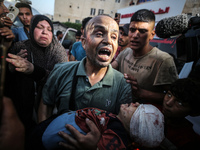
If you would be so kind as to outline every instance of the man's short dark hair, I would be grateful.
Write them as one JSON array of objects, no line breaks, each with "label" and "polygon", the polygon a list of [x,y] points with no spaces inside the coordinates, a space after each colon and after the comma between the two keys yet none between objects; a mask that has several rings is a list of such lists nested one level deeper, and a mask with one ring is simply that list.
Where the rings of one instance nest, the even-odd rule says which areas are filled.
[{"label": "man's short dark hair", "polygon": [[25,3],[17,3],[14,5],[18,8],[25,8],[23,7],[30,9],[30,10],[32,14],[32,9],[30,5]]},{"label": "man's short dark hair", "polygon": [[86,17],[88,18],[84,18],[82,21],[82,28],[84,29],[86,25],[89,21],[89,20],[93,18],[91,17]]},{"label": "man's short dark hair", "polygon": [[61,33],[62,35],[62,32],[58,30],[56,33],[56,36],[60,35]]},{"label": "man's short dark hair", "polygon": [[153,12],[149,10],[145,9],[140,9],[142,10],[139,10],[133,14],[133,16],[131,18],[131,23],[132,21],[147,22],[155,22],[155,16]]},{"label": "man's short dark hair", "polygon": [[200,114],[200,108],[199,110],[200,102],[200,82],[196,81],[195,79],[189,78],[185,78],[183,79],[179,79],[175,81],[175,82],[171,84],[169,91],[171,91],[172,94],[184,104],[185,103],[189,104],[194,114],[195,113]]},{"label": "man's short dark hair", "polygon": [[75,36],[81,36],[82,34],[83,33],[79,30],[77,31]]}]

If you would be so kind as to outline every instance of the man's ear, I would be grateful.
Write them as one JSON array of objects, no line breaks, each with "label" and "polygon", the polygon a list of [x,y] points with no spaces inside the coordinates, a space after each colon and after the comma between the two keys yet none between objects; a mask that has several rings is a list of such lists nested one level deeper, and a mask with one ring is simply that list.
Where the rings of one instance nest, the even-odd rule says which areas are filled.
[{"label": "man's ear", "polygon": [[85,50],[85,48],[86,38],[84,37],[81,38],[82,46]]},{"label": "man's ear", "polygon": [[151,34],[150,40],[152,40],[154,38],[155,34],[155,30],[153,30],[152,29]]}]

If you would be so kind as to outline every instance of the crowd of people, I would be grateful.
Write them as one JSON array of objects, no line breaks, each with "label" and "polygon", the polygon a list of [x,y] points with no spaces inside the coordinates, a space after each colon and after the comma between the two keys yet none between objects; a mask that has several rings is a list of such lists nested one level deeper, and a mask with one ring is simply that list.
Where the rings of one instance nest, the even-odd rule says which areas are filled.
[{"label": "crowd of people", "polygon": [[53,24],[49,18],[43,15],[33,15],[32,10],[30,5],[22,2],[16,3],[16,7],[20,10],[18,16],[24,27],[18,27],[12,26],[13,22],[5,15],[10,11],[4,6],[4,0],[0,0],[0,8],[1,24],[0,28],[1,44],[7,49],[7,58],[6,73],[4,93],[0,109],[0,149],[25,149],[29,150],[44,149],[111,149],[170,150],[199,149],[200,136],[193,129],[192,124],[185,117],[189,115],[194,116],[200,116],[200,111],[198,107],[200,104],[200,81],[198,77],[193,75],[183,79],[179,79],[173,57],[167,53],[155,47],[151,46],[149,42],[153,39],[155,32],[154,28],[155,22],[155,16],[152,11],[145,9],[139,10],[133,14],[129,23],[119,27],[119,20],[106,15],[100,15],[93,17],[87,17],[83,19],[80,32],[77,32],[77,41],[71,46],[68,54],[60,42],[63,35],[60,31],[54,36]]}]

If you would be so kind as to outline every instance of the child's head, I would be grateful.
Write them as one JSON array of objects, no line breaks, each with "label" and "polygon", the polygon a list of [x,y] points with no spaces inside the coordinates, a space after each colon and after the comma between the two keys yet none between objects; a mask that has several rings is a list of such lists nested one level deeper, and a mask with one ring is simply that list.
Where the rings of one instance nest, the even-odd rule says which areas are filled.
[{"label": "child's head", "polygon": [[123,124],[126,129],[126,130],[130,132],[130,135],[134,142],[143,147],[150,147],[148,148],[157,147],[161,143],[164,138],[164,119],[163,115],[155,106],[148,104],[130,103],[132,104],[122,104],[120,108],[120,113],[119,111],[118,117],[123,123]]},{"label": "child's head", "polygon": [[163,112],[166,117],[175,118],[180,118],[184,117],[188,115],[199,115],[200,113],[199,107],[200,105],[200,83],[192,79],[188,78],[183,78],[185,79],[179,79],[177,80],[173,83],[172,84],[169,90],[166,94],[163,101]]},{"label": "child's head", "polygon": [[154,106],[150,104],[140,104],[136,110],[133,114],[130,123],[130,135],[134,142],[138,144],[143,147],[146,147],[151,148],[159,146],[162,141],[163,141],[164,137],[164,117],[160,110],[158,109]]}]

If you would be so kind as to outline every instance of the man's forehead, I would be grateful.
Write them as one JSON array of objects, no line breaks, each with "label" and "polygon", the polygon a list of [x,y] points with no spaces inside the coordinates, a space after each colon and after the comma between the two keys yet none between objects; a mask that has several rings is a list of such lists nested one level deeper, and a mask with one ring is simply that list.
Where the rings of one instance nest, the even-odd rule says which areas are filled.
[{"label": "man's forehead", "polygon": [[93,27],[95,31],[95,29],[98,30],[111,30],[113,32],[119,32],[118,28],[117,28],[113,26],[102,24],[93,24],[93,25],[92,29]]},{"label": "man's forehead", "polygon": [[154,26],[154,23],[152,22],[148,22],[136,21],[132,21],[130,24],[129,28],[133,27],[144,28],[144,29],[150,27]]},{"label": "man's forehead", "polygon": [[117,26],[115,23],[114,21],[114,23],[105,21],[92,21],[94,22],[90,22],[88,25],[90,29],[97,29],[108,30],[112,30],[118,32],[119,32],[118,24]]}]

